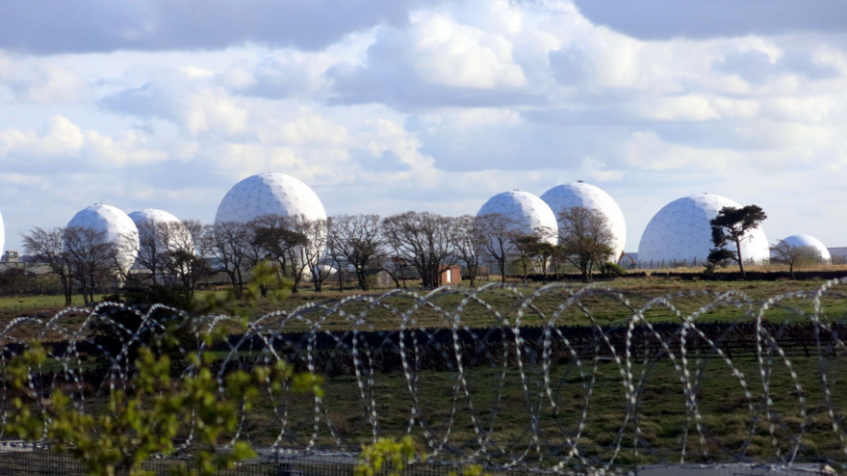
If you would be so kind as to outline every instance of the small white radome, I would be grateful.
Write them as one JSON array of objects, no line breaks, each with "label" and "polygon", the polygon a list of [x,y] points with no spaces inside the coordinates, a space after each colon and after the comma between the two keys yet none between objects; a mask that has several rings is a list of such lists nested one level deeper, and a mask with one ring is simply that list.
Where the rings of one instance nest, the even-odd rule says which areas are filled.
[{"label": "small white radome", "polygon": [[555,215],[547,203],[537,196],[525,191],[516,190],[500,193],[490,198],[480,209],[476,216],[495,214],[503,214],[515,222],[515,231],[529,235],[534,233],[554,245],[557,241],[558,227]]},{"label": "small white radome", "polygon": [[185,234],[187,239],[185,243],[181,243],[178,237],[175,236],[169,237],[168,250],[173,251],[177,249],[183,244],[187,245],[189,248],[193,249],[193,242],[187,232],[181,220],[166,211],[150,208],[145,209],[133,212],[128,215],[140,230],[147,224],[165,224],[169,226],[178,227],[180,232]]},{"label": "small white radome", "polygon": [[580,181],[575,183],[558,185],[545,192],[540,198],[548,204],[558,220],[560,213],[564,210],[575,207],[581,207],[595,211],[605,217],[609,229],[613,236],[612,248],[615,261],[619,259],[624,251],[626,240],[626,225],[624,215],[615,200],[607,193],[598,187]]},{"label": "small white radome", "polygon": [[831,259],[831,254],[825,245],[819,240],[811,236],[803,234],[798,234],[787,237],[782,240],[792,246],[797,247],[809,247],[814,249],[820,256],[821,260],[828,261]]},{"label": "small white radome", "polygon": [[135,261],[138,251],[138,230],[132,219],[121,210],[113,206],[98,203],[79,211],[70,221],[67,225],[68,228],[83,228],[106,232],[107,240],[118,245],[119,255],[118,261],[125,270],[131,268]]}]

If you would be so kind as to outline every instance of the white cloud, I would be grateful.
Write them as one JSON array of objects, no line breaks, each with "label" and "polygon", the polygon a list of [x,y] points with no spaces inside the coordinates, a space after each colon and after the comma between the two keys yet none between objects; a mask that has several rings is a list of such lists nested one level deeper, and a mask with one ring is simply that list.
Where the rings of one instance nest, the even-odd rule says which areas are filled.
[{"label": "white cloud", "polygon": [[[471,213],[492,194],[517,187],[540,193],[559,182],[583,179],[596,182],[623,198],[633,248],[651,211],[645,209],[696,191],[708,190],[763,205],[774,218],[767,229],[781,230],[770,202],[786,208],[783,216],[800,217],[779,195],[784,188],[814,189],[817,197],[840,192],[837,184],[847,180],[847,141],[841,133],[847,89],[847,44],[835,34],[802,34],[637,38],[592,21],[569,1],[515,2],[504,0],[474,0],[456,3],[420,3],[388,22],[368,21],[310,49],[297,48],[304,42],[240,43],[236,49],[210,43],[204,51],[155,52],[159,39],[137,22],[120,26],[119,40],[109,37],[108,45],[142,42],[147,52],[42,56],[0,54],[0,150],[2,193],[20,197],[22,221],[52,203],[80,200],[71,211],[99,199],[125,203],[127,207],[152,205],[180,210],[182,215],[210,219],[221,196],[238,178],[269,169],[296,175],[317,189],[330,212],[394,212],[406,209],[428,209],[452,214]],[[102,186],[63,197],[34,191],[96,182]],[[810,227],[815,223],[797,220],[791,226]],[[837,226],[833,238],[847,230]]]},{"label": "white cloud", "polygon": [[13,165],[23,168],[32,168],[45,163],[64,164],[59,170],[96,168],[100,167],[119,168],[131,165],[135,166],[167,159],[167,153],[148,147],[148,138],[138,131],[125,131],[116,138],[101,134],[95,130],[83,130],[64,116],[53,116],[40,134],[32,130],[8,129],[0,131],[0,158],[4,158]]},{"label": "white cloud", "polygon": [[628,141],[621,145],[621,154],[624,163],[631,167],[648,170],[663,171],[678,169],[689,171],[695,169],[721,174],[728,173],[727,165],[744,161],[743,154],[730,150],[710,149],[699,149],[676,144],[665,143],[656,133],[649,131],[638,131],[631,134]]},{"label": "white cloud", "polygon": [[0,132],[0,156],[15,155],[49,156],[62,155],[73,153],[81,149],[85,141],[83,131],[64,116],[53,116],[41,135],[30,130],[7,129]]},{"label": "white cloud", "polygon": [[486,89],[500,87],[522,87],[527,83],[522,68],[513,61],[511,43],[504,36],[488,33],[478,28],[456,23],[449,16],[428,12],[416,12],[411,17],[412,28],[410,41],[412,45],[411,58],[415,72],[427,82],[449,86]]},{"label": "white cloud", "polygon": [[43,104],[70,103],[79,101],[84,90],[87,85],[75,70],[59,63],[49,61],[33,63],[14,57],[5,55],[0,50],[0,84],[5,83],[11,91],[15,100],[25,103]]}]

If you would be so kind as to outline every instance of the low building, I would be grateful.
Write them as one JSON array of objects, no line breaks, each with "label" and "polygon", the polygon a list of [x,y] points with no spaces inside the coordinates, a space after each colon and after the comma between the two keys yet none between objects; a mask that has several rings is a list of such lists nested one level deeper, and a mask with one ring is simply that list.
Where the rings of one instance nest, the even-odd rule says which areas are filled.
[{"label": "low building", "polygon": [[461,266],[457,265],[449,265],[445,266],[442,266],[441,275],[440,279],[441,285],[456,284],[461,284],[462,279]]},{"label": "low building", "polygon": [[0,261],[7,264],[20,262],[20,257],[18,251],[11,250],[7,250]]}]

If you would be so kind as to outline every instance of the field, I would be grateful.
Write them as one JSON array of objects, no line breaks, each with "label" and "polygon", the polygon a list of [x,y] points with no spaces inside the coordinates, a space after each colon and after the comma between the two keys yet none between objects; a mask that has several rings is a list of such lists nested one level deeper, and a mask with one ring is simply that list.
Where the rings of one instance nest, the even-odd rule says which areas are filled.
[{"label": "field", "polygon": [[[487,341],[507,326],[534,327],[553,321],[561,330],[591,323],[608,327],[623,324],[652,299],[667,296],[673,310],[660,303],[642,314],[648,323],[680,324],[682,316],[698,312],[697,324],[749,322],[759,302],[783,293],[818,290],[823,281],[765,281],[755,282],[678,281],[654,277],[650,279],[620,279],[596,287],[613,286],[614,292],[597,291],[580,299],[581,306],[560,307],[585,286],[578,284],[554,287],[527,302],[526,298],[539,288],[518,286],[515,292],[493,288],[478,295],[487,305],[464,298],[460,292],[431,295],[425,304],[399,294],[374,301],[350,300],[355,292],[303,292],[278,302],[231,303],[216,312],[247,315],[253,323],[277,309],[290,312],[263,319],[257,335],[280,335],[294,361],[305,363],[309,338],[295,334],[313,329],[342,332],[355,329],[373,340],[354,357],[349,343],[311,352],[318,373],[326,376],[325,399],[318,407],[312,398],[266,399],[244,415],[240,436],[260,446],[306,447],[311,440],[320,447],[353,450],[376,436],[399,436],[408,430],[420,444],[447,457],[471,454],[495,463],[563,458],[578,441],[579,454],[571,462],[602,462],[614,458],[618,463],[678,461],[684,451],[687,461],[776,460],[795,453],[799,460],[844,459],[841,429],[833,433],[830,408],[840,426],[847,411],[843,377],[847,355],[827,342],[791,349],[785,359],[767,345],[763,361],[757,360],[754,343],[731,356],[731,365],[690,338],[688,359],[682,363],[678,336],[667,338],[676,359],[655,358],[659,347],[641,347],[627,363],[621,346],[616,347],[620,364],[608,349],[593,354],[589,348],[580,349],[580,364],[559,345],[547,359],[543,345],[534,341],[521,344],[520,365],[514,344],[487,346]],[[405,328],[424,329],[429,338],[410,360],[420,359],[407,373],[396,362],[399,351],[391,339],[403,319]],[[767,324],[809,324],[813,303],[807,298],[792,298],[764,313]],[[822,321],[840,322],[847,313],[847,299],[841,295],[847,286],[840,285],[822,299]],[[483,346],[463,338],[463,367],[460,373],[452,344],[446,345],[456,322],[483,337]],[[248,342],[231,355],[230,364],[248,366],[266,356]],[[84,321],[85,315],[68,315],[57,323],[70,329]],[[25,339],[38,333],[38,325],[13,329],[12,335]],[[94,374],[98,365],[91,355],[81,368]],[[220,365],[230,354],[226,347],[213,350]],[[827,402],[821,375],[825,372],[831,397]],[[58,362],[43,368],[47,372],[62,372]],[[0,315],[7,321],[23,312],[15,310]],[[635,392],[634,407],[626,395],[630,383]],[[722,305],[703,308],[724,294]],[[87,399],[87,405],[98,407],[97,399]],[[545,380],[545,362],[551,367]],[[42,308],[48,316],[56,310]],[[47,334],[57,341],[61,334]]]}]

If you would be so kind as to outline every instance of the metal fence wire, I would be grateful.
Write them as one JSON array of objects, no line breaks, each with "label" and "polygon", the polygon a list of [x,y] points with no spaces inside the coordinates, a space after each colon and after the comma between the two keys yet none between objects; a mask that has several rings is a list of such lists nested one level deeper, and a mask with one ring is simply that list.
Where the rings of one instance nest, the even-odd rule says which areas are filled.
[{"label": "metal fence wire", "polygon": [[[308,462],[286,462],[290,466],[242,465],[237,474],[323,474],[328,460],[339,466],[327,474],[351,474],[353,463],[330,458],[331,453],[352,455],[377,438],[411,435],[427,456],[433,474],[444,475],[462,464],[479,464],[498,472],[594,473],[657,464],[767,463],[795,471],[803,464],[827,464],[847,470],[847,433],[845,427],[847,348],[842,338],[847,332],[847,280],[832,280],[816,289],[752,299],[744,290],[717,292],[684,290],[656,298],[606,286],[577,287],[559,283],[531,289],[491,284],[478,289],[447,287],[423,294],[397,289],[378,296],[352,296],[336,302],[306,304],[292,310],[279,310],[250,320],[245,331],[211,346],[204,337],[223,326],[230,330],[242,318],[223,315],[195,316],[161,305],[136,310],[117,303],[70,309],[51,315],[20,317],[0,330],[0,417],[4,423],[13,409],[6,364],[35,340],[43,342],[50,356],[45,364],[30,369],[30,385],[46,397],[58,388],[71,397],[80,412],[102,412],[110,390],[130,386],[138,345],[155,345],[167,327],[176,328],[182,340],[178,351],[170,351],[175,364],[192,351],[211,357],[220,382],[229,371],[281,361],[325,377],[325,395],[270,394],[241,414],[237,430],[227,436],[224,450],[240,439],[267,453],[290,451],[317,456]],[[0,474],[79,474],[67,460],[35,450],[0,453]],[[195,421],[186,417],[181,429],[180,452],[191,447]],[[197,370],[184,361],[173,369],[177,380]]]}]

